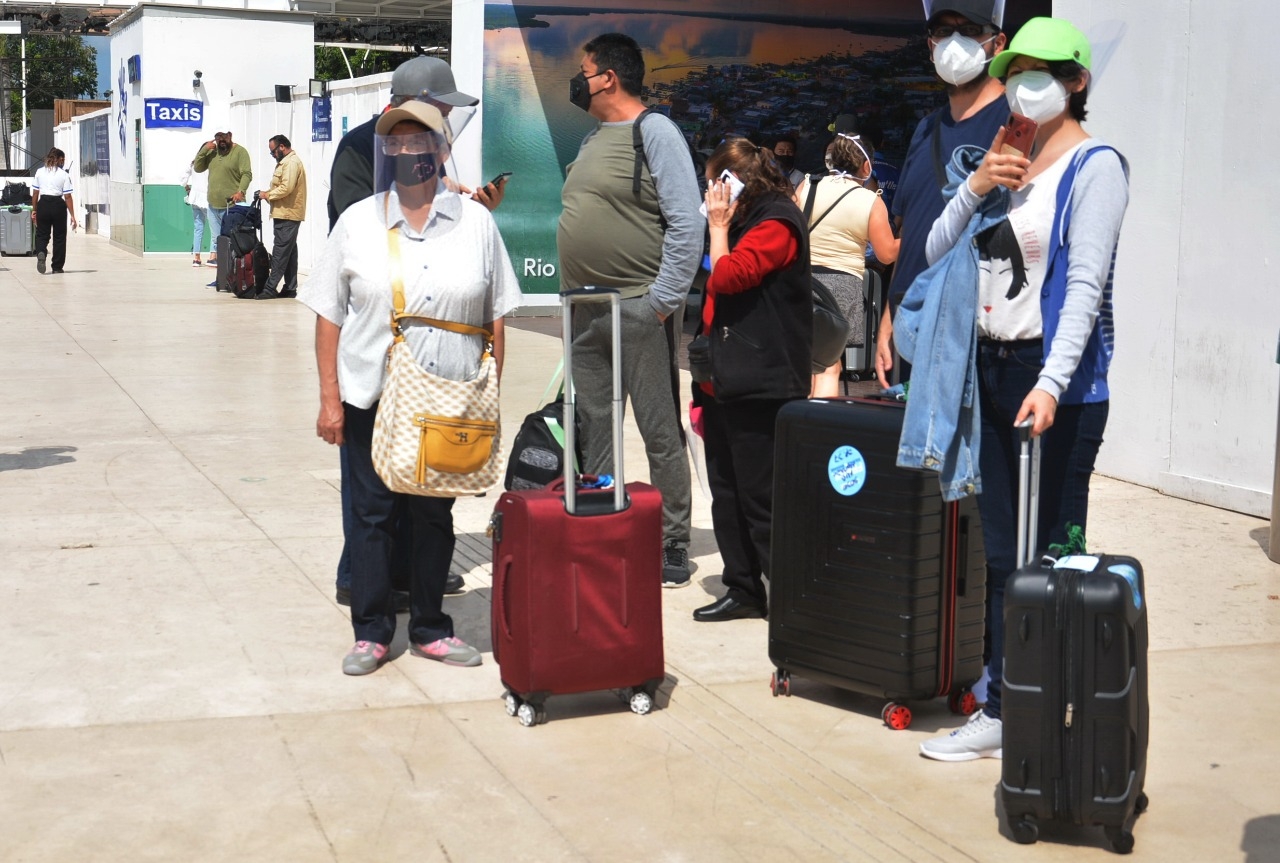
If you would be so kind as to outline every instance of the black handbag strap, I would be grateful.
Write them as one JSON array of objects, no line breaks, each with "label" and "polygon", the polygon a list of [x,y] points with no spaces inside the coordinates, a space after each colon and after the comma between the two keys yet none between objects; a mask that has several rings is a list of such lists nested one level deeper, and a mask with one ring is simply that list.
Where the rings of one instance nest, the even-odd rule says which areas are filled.
[{"label": "black handbag strap", "polygon": [[932,157],[936,181],[940,189],[945,189],[948,183],[942,147],[942,119],[940,111],[935,114],[931,137]]},{"label": "black handbag strap", "polygon": [[[811,234],[814,229],[844,198],[862,186],[854,184],[854,187],[841,194],[817,219],[808,225],[808,230]],[[821,177],[816,179],[810,178],[809,185],[809,191],[804,210],[806,221],[811,216],[816,198],[816,186]]]}]

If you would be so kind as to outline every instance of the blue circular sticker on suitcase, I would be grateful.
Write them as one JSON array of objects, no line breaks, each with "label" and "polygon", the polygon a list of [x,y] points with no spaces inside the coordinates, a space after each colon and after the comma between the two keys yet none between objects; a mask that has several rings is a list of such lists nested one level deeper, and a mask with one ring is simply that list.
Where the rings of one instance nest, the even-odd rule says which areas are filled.
[{"label": "blue circular sticker on suitcase", "polygon": [[833,451],[828,463],[828,473],[830,482],[835,491],[843,496],[851,496],[856,494],[863,488],[866,478],[866,463],[861,453],[853,446],[843,446]]}]

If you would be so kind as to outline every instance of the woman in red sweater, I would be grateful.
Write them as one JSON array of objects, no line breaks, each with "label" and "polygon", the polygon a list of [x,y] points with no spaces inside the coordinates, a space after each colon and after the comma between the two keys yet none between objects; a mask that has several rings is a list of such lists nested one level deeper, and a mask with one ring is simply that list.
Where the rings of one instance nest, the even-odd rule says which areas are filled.
[{"label": "woman in red sweater", "polygon": [[767,616],[767,594],[763,581],[770,559],[775,418],[786,401],[808,397],[812,348],[812,296],[807,229],[801,212],[791,199],[792,188],[770,151],[738,138],[722,143],[708,160],[706,208],[710,235],[711,275],[707,283],[702,326],[710,341],[711,381],[700,385],[694,396],[701,406],[714,531],[723,562],[723,581],[728,591],[721,599],[694,612],[695,620],[710,622]]}]

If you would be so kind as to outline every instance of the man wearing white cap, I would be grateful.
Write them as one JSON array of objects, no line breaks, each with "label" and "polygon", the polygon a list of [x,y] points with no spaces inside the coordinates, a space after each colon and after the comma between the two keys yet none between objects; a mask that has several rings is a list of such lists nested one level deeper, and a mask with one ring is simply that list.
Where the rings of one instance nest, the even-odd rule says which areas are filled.
[{"label": "man wearing white cap", "polygon": [[[1002,31],[1005,0],[926,0],[928,45],[938,77],[945,83],[949,102],[920,121],[913,135],[900,174],[891,213],[900,226],[901,245],[890,289],[890,304],[886,306],[877,338],[876,371],[881,385],[887,387],[893,366],[891,314],[916,276],[927,268],[925,245],[931,227],[946,205],[941,192],[946,183],[945,165],[956,147],[967,144],[987,148],[1010,114],[1002,82],[986,74],[988,64],[1005,46],[1008,38]],[[901,379],[906,380],[910,370],[902,369]]]}]

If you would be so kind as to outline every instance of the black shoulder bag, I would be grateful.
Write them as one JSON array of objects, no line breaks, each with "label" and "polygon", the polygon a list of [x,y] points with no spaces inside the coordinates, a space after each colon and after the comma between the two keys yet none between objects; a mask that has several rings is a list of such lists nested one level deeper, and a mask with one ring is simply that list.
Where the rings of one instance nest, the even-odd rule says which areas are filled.
[{"label": "black shoulder bag", "polygon": [[[813,300],[813,326],[812,369],[814,374],[821,373],[841,359],[850,336],[850,325],[840,310],[837,301],[826,286],[815,277],[811,277]],[[804,215],[810,233],[844,198],[859,187],[855,186],[844,193],[813,222],[809,223],[816,198],[816,187],[821,177],[809,176],[809,190],[804,209]]]}]

